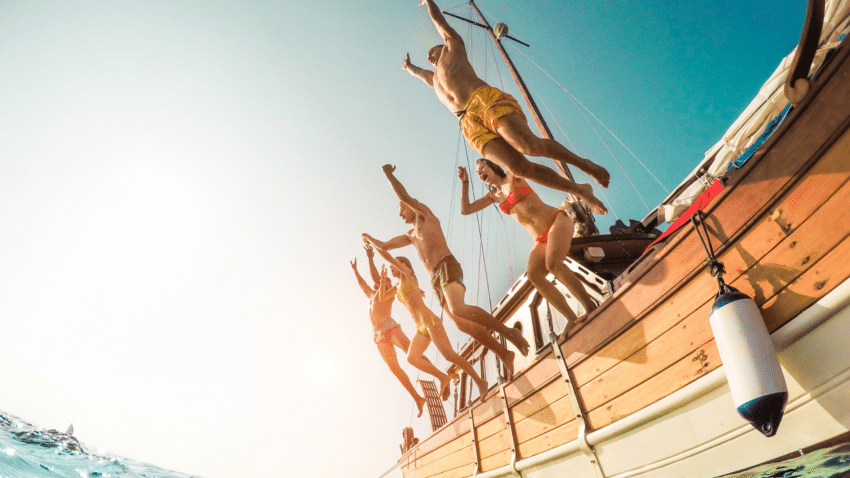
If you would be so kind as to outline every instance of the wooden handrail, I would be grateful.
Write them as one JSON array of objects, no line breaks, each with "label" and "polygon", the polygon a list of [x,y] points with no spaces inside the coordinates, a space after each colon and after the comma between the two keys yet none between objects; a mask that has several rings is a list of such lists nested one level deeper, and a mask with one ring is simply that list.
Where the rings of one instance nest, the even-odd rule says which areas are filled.
[{"label": "wooden handrail", "polygon": [[796,105],[805,97],[809,89],[808,77],[812,62],[819,45],[825,11],[825,0],[809,0],[804,24],[800,39],[785,83],[785,94],[791,104]]}]

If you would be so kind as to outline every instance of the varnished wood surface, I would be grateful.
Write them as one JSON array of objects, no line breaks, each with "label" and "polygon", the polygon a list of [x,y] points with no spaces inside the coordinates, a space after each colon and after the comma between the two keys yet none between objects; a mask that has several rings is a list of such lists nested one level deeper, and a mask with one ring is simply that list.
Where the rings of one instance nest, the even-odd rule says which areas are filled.
[{"label": "varnished wood surface", "polygon": [[[812,85],[814,94],[789,115],[784,125],[729,182],[726,189],[706,210],[706,222],[717,256],[726,266],[725,281],[752,297],[762,310],[768,329],[775,331],[850,276],[850,221],[844,218],[850,199],[850,84],[850,52],[845,47]],[[591,316],[591,320],[560,346],[573,373],[590,429],[600,429],[644,408],[717,368],[721,363],[708,323],[708,312],[716,290],[716,281],[705,272],[705,250],[692,230],[685,229],[633,270],[622,287]],[[576,439],[579,427],[553,354],[546,353],[504,388],[518,443],[519,459],[525,459]],[[407,456],[402,469],[406,478],[469,476],[474,468],[468,420],[465,433],[455,419]],[[510,430],[506,428],[500,397],[496,393],[473,410],[481,453],[481,472],[501,467],[511,461]]]}]

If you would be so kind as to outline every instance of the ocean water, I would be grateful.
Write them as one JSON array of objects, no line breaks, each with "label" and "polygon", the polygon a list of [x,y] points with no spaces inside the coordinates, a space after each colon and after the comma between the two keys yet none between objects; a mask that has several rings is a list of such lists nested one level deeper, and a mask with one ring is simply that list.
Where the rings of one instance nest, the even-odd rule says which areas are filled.
[{"label": "ocean water", "polygon": [[742,472],[725,475],[718,478],[841,478],[850,477],[850,442],[813,451],[806,454],[783,461],[759,466]]},{"label": "ocean water", "polygon": [[45,430],[34,426],[14,416],[0,412],[0,478],[177,478],[198,478],[122,457],[98,455],[89,450],[74,437],[55,430]]}]

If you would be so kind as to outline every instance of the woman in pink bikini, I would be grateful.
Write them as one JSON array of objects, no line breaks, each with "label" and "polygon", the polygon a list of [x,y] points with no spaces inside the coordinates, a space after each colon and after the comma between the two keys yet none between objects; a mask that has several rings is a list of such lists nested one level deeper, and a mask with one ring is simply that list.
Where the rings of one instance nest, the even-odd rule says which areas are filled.
[{"label": "woman in pink bikini", "polygon": [[[378,273],[373,261],[374,251],[370,245],[366,245],[365,249],[369,260],[371,275],[375,283],[374,289],[369,286],[359,273],[355,259],[351,264],[360,286],[370,300],[370,316],[374,332],[374,341],[385,363],[415,401],[418,409],[418,416],[421,416],[426,399],[420,395],[403,369],[399,365],[395,348],[396,346],[407,354],[411,343],[397,322],[391,318],[392,305],[395,297],[397,287],[391,285],[391,281],[385,274],[382,278]],[[441,392],[446,395],[450,382],[450,377],[440,371],[420,352],[416,360],[407,360],[419,369],[438,378],[441,383]]]},{"label": "woman in pink bikini", "polygon": [[546,276],[551,272],[559,282],[565,285],[589,314],[596,306],[575,274],[567,268],[563,261],[569,252],[574,229],[573,219],[563,210],[545,204],[524,179],[515,176],[485,158],[481,158],[476,163],[476,170],[479,177],[491,190],[486,195],[472,203],[469,202],[468,189],[468,175],[465,168],[458,166],[458,176],[462,182],[461,213],[465,215],[472,214],[482,210],[492,204],[498,204],[502,212],[513,217],[528,230],[536,242],[529,256],[527,275],[530,281],[546,300],[568,319],[566,332],[579,322],[578,318],[569,306],[565,298],[557,289],[555,285],[546,280]]},{"label": "woman in pink bikini", "polygon": [[[446,360],[456,365],[462,370],[468,374],[479,389],[479,399],[486,397],[488,389],[487,383],[477,373],[471,364],[454,350],[440,319],[426,306],[423,299],[424,292],[420,289],[410,261],[404,257],[394,257],[382,249],[376,244],[372,243],[379,254],[391,264],[392,274],[399,279],[396,295],[399,301],[406,307],[414,321],[417,330],[412,339],[408,354],[408,361],[419,369],[424,370],[415,363],[432,341],[438,350]],[[382,279],[386,278],[386,269],[382,269],[381,273]],[[444,393],[449,393],[447,388]],[[444,401],[448,395],[444,395]]]}]

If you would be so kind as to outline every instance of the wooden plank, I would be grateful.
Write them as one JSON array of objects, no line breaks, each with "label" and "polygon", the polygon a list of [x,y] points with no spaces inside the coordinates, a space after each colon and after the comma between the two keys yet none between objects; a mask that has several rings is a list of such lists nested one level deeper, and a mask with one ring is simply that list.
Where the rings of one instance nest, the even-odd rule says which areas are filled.
[{"label": "wooden plank", "polygon": [[483,440],[506,429],[506,426],[502,413],[488,420],[480,425],[478,425],[476,420],[476,427],[477,437],[479,441]]},{"label": "wooden plank", "polygon": [[511,450],[506,450],[487,458],[486,459],[482,458],[481,463],[481,472],[493,470],[504,466],[509,464],[512,454]]},{"label": "wooden plank", "polygon": [[638,352],[580,388],[579,392],[587,411],[592,411],[655,375],[693,352],[694,348],[712,339],[713,337],[708,318],[712,304],[707,302],[674,327],[642,348]]},{"label": "wooden plank", "polygon": [[518,401],[528,396],[548,384],[553,380],[560,377],[560,372],[558,364],[550,350],[521,374],[517,374],[515,378],[505,386],[505,395],[510,408]]},{"label": "wooden plank", "polygon": [[[740,243],[728,248],[720,255],[720,259],[726,266],[726,279],[734,281],[743,272],[756,263],[758,258],[770,253],[787,235],[779,223],[791,229],[809,220],[808,216],[817,216],[818,225],[806,227],[808,235],[819,234],[826,221],[834,221],[841,216],[848,199],[847,181],[850,176],[848,155],[846,151],[850,151],[850,132],[845,132],[823,157],[780,201],[773,210],[794,211],[774,220],[763,218],[752,229],[742,236]],[[669,320],[644,324],[641,328],[633,327],[574,369],[577,383],[583,385],[635,351],[641,335],[649,342],[672,321],[691,312],[686,308],[692,304],[702,303],[707,298],[706,291],[714,290],[714,279],[705,273],[697,276],[657,306],[656,312]],[[723,236],[723,228],[709,218],[715,232]],[[774,281],[778,278],[768,271],[759,277]],[[803,241],[803,236],[795,230],[791,234]],[[832,207],[824,210],[824,201]],[[846,221],[842,221],[842,226],[850,226]],[[814,187],[821,183],[823,188]]]},{"label": "wooden plank", "polygon": [[536,455],[577,439],[578,433],[578,421],[572,420],[544,434],[532,439],[518,445],[520,458],[523,459]]},{"label": "wooden plank", "polygon": [[485,423],[488,420],[503,413],[503,408],[501,399],[498,392],[486,400],[483,404],[479,404],[473,407],[473,414],[476,425]]},{"label": "wooden plank", "polygon": [[466,433],[427,454],[422,457],[412,461],[404,466],[403,469],[410,470],[424,466],[437,460],[461,450],[466,449],[471,450],[471,442],[472,444],[471,434]]},{"label": "wooden plank", "polygon": [[850,261],[846,258],[850,257],[850,238],[845,238],[839,245],[834,248],[812,267],[760,307],[769,330],[775,330],[814,303],[850,276]]},{"label": "wooden plank", "polygon": [[455,418],[448,424],[420,443],[410,451],[405,459],[405,462],[412,462],[416,460],[422,459],[430,453],[438,449],[444,445],[454,440],[458,437],[469,433],[470,429],[470,423],[467,415],[463,414]]},{"label": "wooden plank", "polygon": [[687,356],[653,377],[604,405],[590,412],[586,416],[590,425],[595,429],[599,429],[623,418],[663,398],[720,366],[721,362],[713,339],[709,342],[702,345]]},{"label": "wooden plank", "polygon": [[419,472],[413,472],[409,474],[404,474],[404,478],[467,478],[471,476],[474,470],[474,464],[467,464],[454,469],[430,475],[424,475]]},{"label": "wooden plank", "polygon": [[[713,339],[697,351],[625,393],[588,413],[588,421],[594,429],[603,427],[635,412],[674,392],[714,369],[721,364]],[[782,323],[787,322],[843,281],[850,277],[850,261],[845,260],[850,254],[850,237],[846,237],[839,245],[834,248],[812,267],[801,275],[762,306],[762,312],[769,329],[774,330]]]},{"label": "wooden plank", "polygon": [[472,464],[474,466],[474,457],[471,448],[467,447],[443,457],[430,463],[417,467],[413,470],[406,472],[405,476],[411,478],[420,478],[429,477],[443,473]]},{"label": "wooden plank", "polygon": [[510,438],[506,429],[503,429],[502,431],[485,439],[479,441],[479,455],[482,461],[487,458],[488,458],[510,449]]},{"label": "wooden plank", "polygon": [[[835,108],[835,98],[850,98],[850,82],[833,81],[823,89],[830,100],[821,95],[813,99],[811,106],[818,113],[817,121],[812,121],[811,114],[803,121],[798,121],[799,111],[788,116],[782,130],[764,146],[756,158],[752,158],[732,181],[732,187],[727,188],[709,207],[709,212],[733,235],[743,226],[752,220],[750,214],[741,214],[747,210],[757,215],[762,214],[777,194],[803,174],[836,132],[845,130],[848,113],[847,101]],[[600,308],[591,322],[565,343],[566,357],[571,364],[591,355],[605,340],[600,341],[598,337],[608,337],[628,324],[630,320],[664,297],[673,287],[692,273],[699,264],[695,259],[704,253],[698,240],[691,231],[683,231],[656,255],[659,261],[646,267],[639,276],[630,277],[624,287]],[[845,62],[842,75],[850,68]],[[724,241],[730,237],[719,237]]]},{"label": "wooden plank", "polygon": [[[806,256],[812,265],[799,276],[784,275],[775,283],[767,283],[773,290],[764,289],[759,298],[765,298],[765,318],[771,328],[777,327],[822,296],[850,274],[842,265],[850,247],[843,243],[827,256],[832,259],[818,261],[816,250],[824,250],[835,236],[806,231],[805,218],[840,184],[846,180],[850,162],[847,157],[849,137],[846,131],[820,160],[815,160],[825,142],[847,119],[847,105],[836,111],[823,97],[817,97],[809,107],[818,114],[818,121],[798,121],[799,112],[786,120],[785,130],[744,167],[743,174],[733,178],[733,185],[709,209],[716,223],[709,221],[715,246],[721,239],[735,246],[716,247],[727,266],[727,279],[741,275],[740,284],[751,283],[754,295],[758,295],[758,281],[748,282],[754,277],[768,277],[758,268],[776,264],[790,268],[791,255],[783,255],[781,247],[791,250],[790,244],[818,243]],[[612,337],[637,320],[646,319],[638,326],[655,334],[662,334],[666,323],[651,316],[680,318],[694,312],[708,289],[713,296],[713,279],[702,273],[704,256],[701,244],[691,231],[683,231],[655,256],[661,260],[655,263],[647,262],[647,269],[629,280],[640,278],[640,282],[627,284],[595,314],[595,318],[562,346],[570,364],[578,364],[574,371],[588,382],[618,365],[612,357],[635,354],[637,327],[631,338],[602,349]],[[557,373],[557,365],[549,354],[531,367],[529,376],[521,375],[505,388],[510,402],[524,401],[523,397],[549,386]],[[628,404],[612,416],[627,416],[634,390],[676,390],[699,376],[685,374],[678,380],[668,380],[681,361],[595,411],[593,417],[615,404]],[[850,82],[832,82],[830,98],[850,98]],[[483,405],[477,416],[488,417],[501,412],[500,405]],[[605,358],[582,369],[580,361],[589,356]],[[781,210],[772,222],[766,219],[774,210]],[[597,428],[606,419],[598,419],[590,424]],[[839,210],[840,200],[828,205]],[[702,364],[697,370],[704,374],[707,370]],[[757,217],[740,213],[751,210]]]},{"label": "wooden plank", "polygon": [[518,443],[524,443],[548,432],[576,418],[569,397],[564,397],[552,402],[550,406],[541,409],[529,417],[515,418],[515,432]]},{"label": "wooden plank", "polygon": [[552,382],[538,391],[526,397],[511,407],[511,412],[515,422],[517,424],[524,419],[530,417],[535,414],[540,410],[554,403],[567,395],[567,387],[559,375],[559,379]]}]

